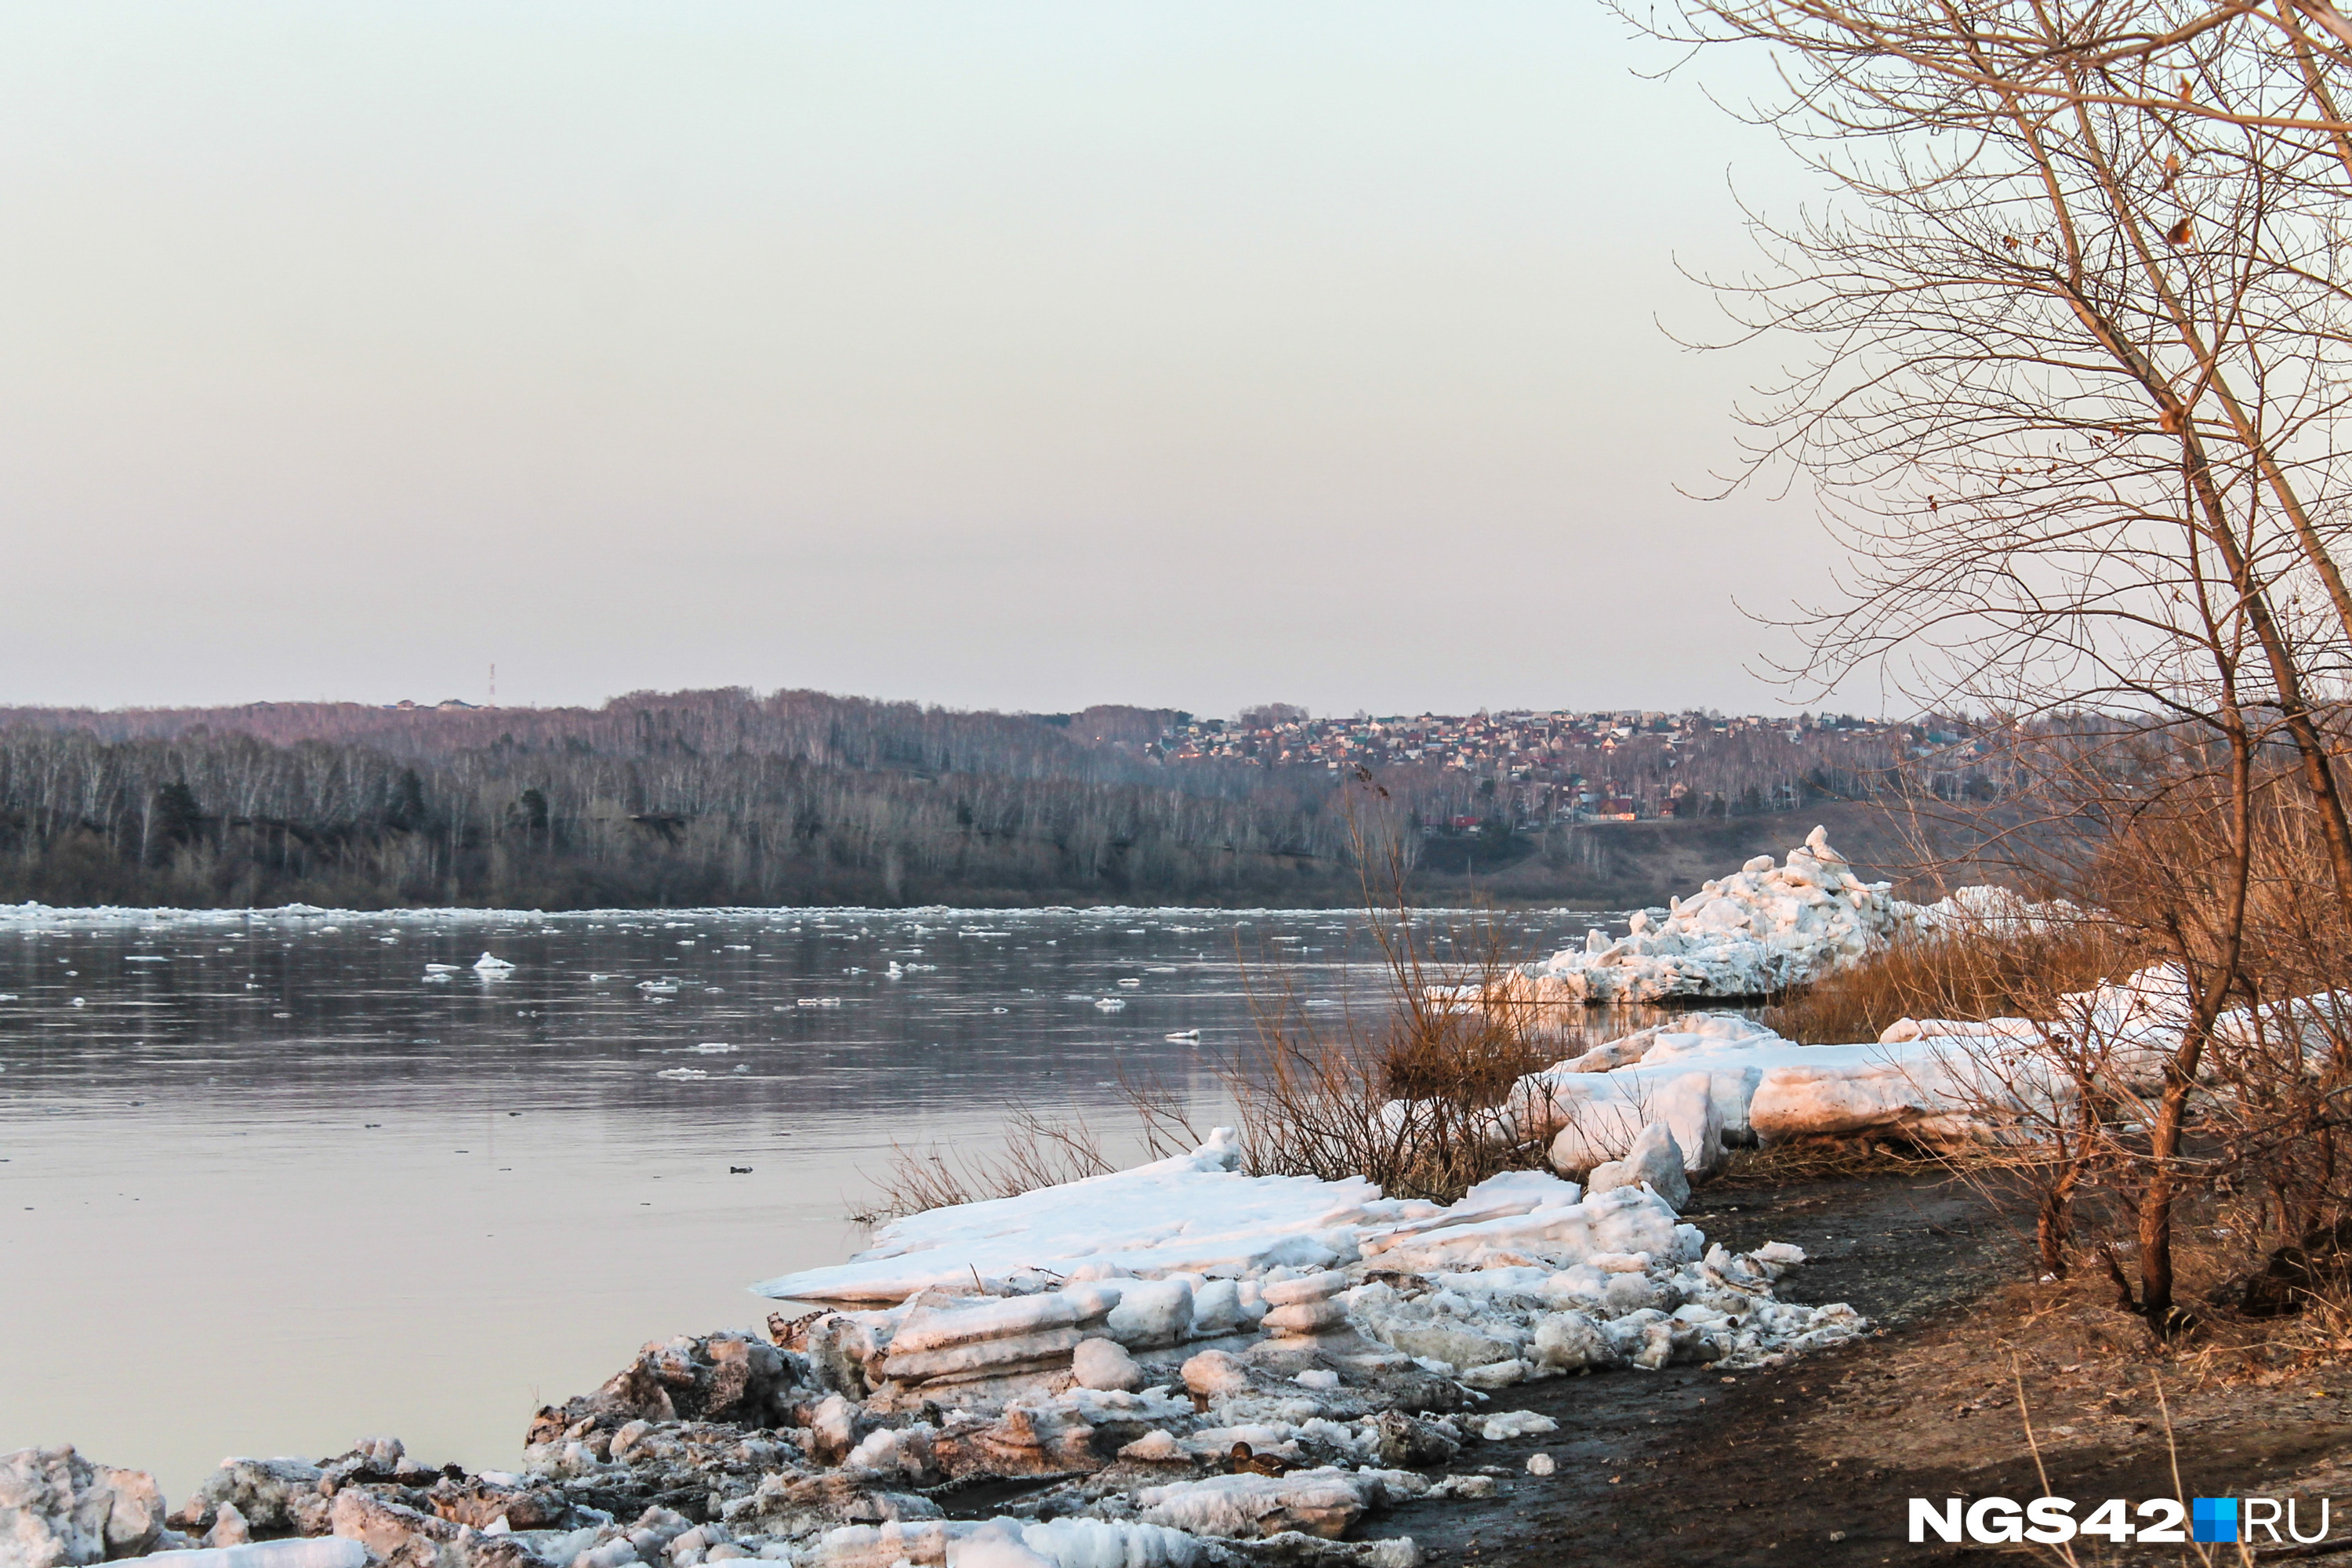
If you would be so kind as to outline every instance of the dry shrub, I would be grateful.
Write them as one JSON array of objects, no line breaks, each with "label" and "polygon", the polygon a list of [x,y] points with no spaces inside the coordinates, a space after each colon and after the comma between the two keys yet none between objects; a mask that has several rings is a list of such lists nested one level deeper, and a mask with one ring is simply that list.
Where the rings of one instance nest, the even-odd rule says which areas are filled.
[{"label": "dry shrub", "polygon": [[1226,1086],[1239,1109],[1244,1163],[1255,1173],[1307,1174],[1327,1180],[1368,1176],[1390,1194],[1450,1202],[1489,1174],[1542,1164],[1542,1142],[1517,1134],[1505,1110],[1517,1080],[1559,1058],[1556,1037],[1533,1037],[1509,1010],[1481,1006],[1475,999],[1498,989],[1509,963],[1494,927],[1478,926],[1451,945],[1475,957],[1441,965],[1423,956],[1428,943],[1408,910],[1377,918],[1372,929],[1382,952],[1384,997],[1369,1022],[1351,1006],[1328,1023],[1301,1006],[1286,980],[1251,993],[1259,1037],[1223,1067]]},{"label": "dry shrub", "polygon": [[[1328,1181],[1368,1177],[1390,1195],[1451,1202],[1488,1175],[1545,1164],[1544,1140],[1519,1131],[1508,1110],[1514,1085],[1566,1053],[1558,1023],[1504,1004],[1515,958],[1498,924],[1477,917],[1433,931],[1408,898],[1407,821],[1381,787],[1361,772],[1348,803],[1350,844],[1362,875],[1369,930],[1381,953],[1381,994],[1372,1008],[1309,1012],[1297,996],[1286,971],[1244,968],[1258,1037],[1223,1063],[1220,1072],[1237,1111],[1244,1168],[1254,1174],[1304,1174]],[[1193,1131],[1168,1112],[1169,1096],[1135,1097],[1163,1141]],[[1442,962],[1430,955],[1440,947],[1457,956]]]},{"label": "dry shrub", "polygon": [[1906,1016],[1980,1019],[2007,1016],[2042,1017],[2054,995],[2126,975],[2142,963],[2128,935],[2107,922],[2084,920],[2045,931],[2007,935],[1976,925],[1909,937],[1793,991],[1762,1012],[1761,1021],[1791,1040],[1808,1044],[1844,1044],[1877,1041],[1887,1027]]},{"label": "dry shrub", "polygon": [[[2073,837],[2045,832],[2041,844],[2075,903],[2096,913],[2044,932],[1958,931],[1912,940],[1792,996],[1766,1016],[1787,1035],[1813,1041],[1871,1040],[1898,1016],[2027,1016],[2043,1026],[2029,1059],[1972,1050],[1990,1084],[1981,1111],[2013,1138],[1976,1173],[2034,1198],[2039,1271],[2106,1298],[2163,1340],[2194,1329],[2211,1344],[2264,1342],[2284,1331],[2337,1343],[2326,1301],[2347,1291],[2343,1268],[2315,1290],[2272,1280],[2270,1300],[2249,1296],[2284,1249],[2345,1251],[2352,1226],[2352,908],[2338,895],[2311,807],[2286,770],[2242,757],[2235,772],[2212,769],[2193,749],[2134,735],[2096,760],[2135,784],[2132,809],[2072,813]],[[2159,992],[2180,991],[2174,1021],[2151,1034],[2126,1014],[2093,1014],[2062,1003],[2062,995],[2159,964],[2172,970]],[[2309,1326],[2261,1328],[2262,1316],[2316,1310]]]}]

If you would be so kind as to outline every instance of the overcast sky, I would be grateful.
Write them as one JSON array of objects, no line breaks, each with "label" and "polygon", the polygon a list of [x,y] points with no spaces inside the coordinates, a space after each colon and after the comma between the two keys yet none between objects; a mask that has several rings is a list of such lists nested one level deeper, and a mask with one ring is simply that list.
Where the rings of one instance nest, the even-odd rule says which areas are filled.
[{"label": "overcast sky", "polygon": [[1271,699],[1337,712],[1538,705],[1766,707],[1776,693],[1743,671],[1776,643],[1733,605],[1778,610],[1833,565],[1808,505],[1684,500],[1732,451],[1731,405],[1760,363],[1685,353],[1656,322],[1707,331],[1713,306],[1675,268],[1744,257],[1731,184],[1769,204],[1794,200],[1783,155],[1710,107],[1591,0],[1526,4],[772,4],[273,5],[17,5],[0,17],[0,500],[8,519],[0,700],[113,705],[301,698],[482,700],[494,660],[503,702],[587,702],[635,688],[801,686],[971,706],[1058,709],[1123,700],[1217,713]]}]

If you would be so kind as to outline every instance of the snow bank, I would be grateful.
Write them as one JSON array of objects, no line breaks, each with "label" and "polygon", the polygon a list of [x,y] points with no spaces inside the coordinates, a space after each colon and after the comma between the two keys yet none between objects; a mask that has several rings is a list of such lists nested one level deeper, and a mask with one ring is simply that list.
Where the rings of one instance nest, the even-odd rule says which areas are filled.
[{"label": "snow bank", "polygon": [[1696,896],[1673,900],[1668,916],[1654,925],[1647,913],[1635,913],[1628,936],[1613,941],[1594,931],[1583,948],[1565,950],[1509,977],[1500,1002],[1524,1005],[1660,1000],[1671,997],[1741,997],[1772,993],[1862,956],[1906,927],[1914,908],[1892,896],[1887,883],[1863,881],[1818,826],[1779,867],[1761,855],[1731,876],[1706,882]]},{"label": "snow bank", "polygon": [[251,1542],[227,1547],[181,1549],[155,1554],[167,1557],[169,1568],[365,1568],[370,1557],[366,1546],[355,1539],[332,1536]]},{"label": "snow bank", "polygon": [[[631,1532],[613,1524],[555,1538],[539,1554],[582,1568],[627,1568],[625,1542],[645,1535],[667,1555],[641,1554],[652,1568],[691,1568],[702,1548],[843,1568],[914,1564],[1164,1568],[1232,1560],[1212,1542],[1348,1538],[1366,1516],[1409,1500],[1495,1495],[1506,1483],[1476,1471],[1431,1477],[1475,1445],[1549,1431],[1547,1418],[1508,1409],[1465,1421],[1455,1415],[1504,1387],[1582,1372],[1704,1362],[1750,1367],[1852,1339],[1868,1326],[1851,1308],[1781,1302],[1772,1286],[1803,1254],[1777,1243],[1738,1257],[1707,1241],[1645,1180],[1596,1194],[1544,1171],[1492,1177],[1450,1205],[1386,1200],[1370,1184],[1240,1175],[1232,1134],[1222,1129],[1194,1154],[1003,1200],[931,1212],[891,1228],[873,1255],[761,1285],[763,1293],[896,1303],[769,1320],[778,1349],[726,1336],[655,1344],[595,1394],[541,1411],[524,1457],[529,1475],[600,1499],[708,1494],[713,1521],[684,1537],[653,1508]],[[1008,1516],[983,1523],[946,1520],[924,1493],[947,1482],[1032,1477]],[[1405,1568],[1418,1554],[1402,1540],[1332,1546],[1318,1561]],[[1312,1236],[1319,1260],[1292,1262],[1282,1247]]]},{"label": "snow bank", "polygon": [[1988,885],[1959,888],[1934,904],[1913,907],[1913,920],[1921,931],[1972,931],[1999,936],[2052,933],[2087,918],[2089,912],[2063,899],[2038,904],[2008,889]]},{"label": "snow bank", "polygon": [[[1496,1134],[1517,1141],[1548,1139],[1555,1169],[1578,1175],[1630,1156],[1648,1128],[1663,1127],[1692,1175],[1708,1173],[1729,1147],[1811,1136],[1895,1135],[1933,1147],[2009,1140],[2046,1125],[2077,1092],[2067,1060],[2095,1061],[2121,1086],[2158,1082],[2191,1016],[2185,978],[2176,965],[2160,965],[2060,998],[2052,1020],[1901,1018],[1874,1042],[1809,1047],[1787,1040],[1752,1020],[1722,1014],[1693,1014],[1609,1042],[1518,1080],[1498,1117]],[[2248,1013],[2226,1015],[2218,1031],[2300,1031],[2314,1050],[2352,1031],[2352,998],[2310,997],[2275,1005],[2259,1023]]]},{"label": "snow bank", "polygon": [[1376,1185],[1361,1179],[1327,1183],[1308,1177],[1247,1178],[1237,1174],[1239,1142],[1230,1130],[1218,1129],[1198,1151],[1131,1169],[1011,1197],[930,1211],[893,1223],[877,1233],[876,1245],[844,1264],[781,1277],[751,1287],[761,1296],[828,1301],[900,1300],[927,1287],[1005,1289],[1025,1279],[1066,1277],[1085,1268],[1095,1277],[1220,1270],[1231,1273],[1283,1265],[1321,1268],[1346,1256],[1356,1226],[1434,1208],[1384,1199]]},{"label": "snow bank", "polygon": [[2045,1109],[2063,1091],[2049,1058],[2016,1037],[1959,1032],[1846,1046],[1802,1046],[1761,1028],[1736,1038],[1654,1035],[1646,1049],[1621,1067],[1584,1073],[1566,1062],[1521,1080],[1511,1098],[1516,1131],[1527,1138],[1549,1138],[1555,1168],[1577,1174],[1627,1155],[1644,1127],[1660,1122],[1673,1133],[1686,1172],[1712,1172],[1729,1147],[1807,1136],[1885,1131],[1935,1144],[1985,1141],[1997,1131],[1990,1108]]},{"label": "snow bank", "polygon": [[1932,905],[1918,906],[1893,897],[1890,883],[1864,881],[1818,826],[1776,867],[1769,856],[1756,857],[1735,874],[1706,882],[1696,895],[1674,900],[1662,921],[1645,911],[1633,914],[1628,936],[1613,940],[1595,929],[1583,944],[1506,974],[1496,986],[1457,989],[1453,994],[1466,1004],[1513,1012],[1523,1026],[1557,1026],[1584,1004],[1769,995],[1853,962],[1908,931],[1976,931],[2002,935],[2046,932],[2086,917],[2084,910],[2063,900],[2034,904],[2005,888],[1965,887]]},{"label": "snow bank", "polygon": [[[1678,1219],[1683,1156],[1667,1127],[1656,1122],[1630,1141],[1632,1158],[1597,1175],[1595,1192],[1545,1172],[1510,1172],[1476,1185],[1454,1205],[1384,1201],[1370,1185],[1242,1175],[1232,1169],[1233,1136],[1222,1128],[1195,1154],[997,1201],[933,1211],[884,1232],[885,1245],[843,1266],[766,1280],[759,1293],[805,1300],[903,1300],[897,1308],[821,1314],[796,1330],[796,1346],[859,1399],[895,1387],[908,1400],[1054,1387],[1127,1399],[1161,1356],[1181,1356],[1182,1379],[1197,1394],[1231,1393],[1250,1361],[1306,1370],[1395,1371],[1402,1357],[1493,1386],[1575,1367],[1640,1363],[1636,1347],[1609,1340],[1602,1325],[1646,1309],[1664,1312],[1717,1294],[1703,1234]],[[1694,1358],[1763,1358],[1818,1326],[1804,1309],[1780,1307],[1769,1323],[1736,1322],[1704,1351],[1695,1330],[1673,1343]],[[1538,1326],[1511,1291],[1558,1309],[1572,1304],[1593,1331],[1578,1352],[1534,1351]],[[1207,1271],[1193,1261],[1200,1247],[1169,1237],[1197,1196],[1212,1233]],[[1698,1105],[1712,1110],[1705,1073],[1685,1073]],[[1318,1257],[1305,1261],[1285,1249],[1299,1237],[1314,1237]],[[1555,1327],[1552,1341],[1582,1343],[1577,1333]]]}]

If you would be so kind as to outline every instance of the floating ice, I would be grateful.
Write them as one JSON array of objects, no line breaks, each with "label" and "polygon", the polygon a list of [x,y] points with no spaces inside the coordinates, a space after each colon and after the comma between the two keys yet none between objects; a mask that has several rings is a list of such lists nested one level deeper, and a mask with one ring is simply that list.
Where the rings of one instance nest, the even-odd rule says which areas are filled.
[{"label": "floating ice", "polygon": [[517,966],[511,963],[485,951],[472,966],[477,973],[488,977],[511,973]]}]

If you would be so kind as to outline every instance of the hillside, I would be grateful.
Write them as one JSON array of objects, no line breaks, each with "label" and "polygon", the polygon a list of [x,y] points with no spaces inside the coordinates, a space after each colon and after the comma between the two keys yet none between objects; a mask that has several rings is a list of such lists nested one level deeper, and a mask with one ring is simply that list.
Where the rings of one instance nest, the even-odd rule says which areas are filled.
[{"label": "hillside", "polygon": [[1577,902],[1603,908],[1654,903],[1756,853],[1782,852],[1818,819],[1859,859],[1894,869],[1916,859],[1877,808],[1817,798],[1790,763],[1766,782],[1794,812],[1645,822],[1568,825],[1528,816],[1508,780],[1431,765],[1358,769],[1165,761],[1154,740],[1180,715],[1115,706],[1057,716],[968,712],[806,692],[633,693],[595,709],[382,709],[352,704],[262,704],[233,709],[122,710],[0,710],[0,900],[69,904],[594,907],[815,903],[1010,905],[1102,902],[1347,906],[1360,901],[1357,839],[1402,846],[1422,901]]}]

